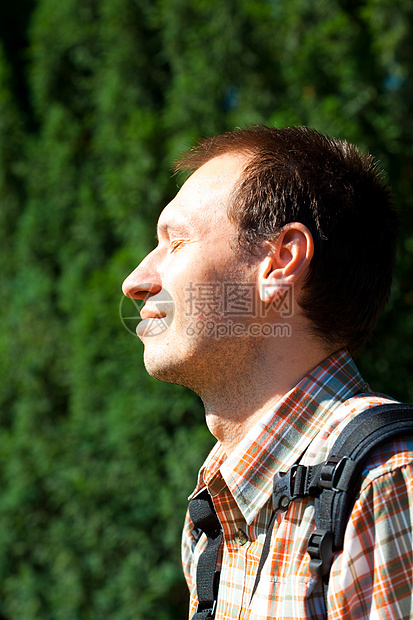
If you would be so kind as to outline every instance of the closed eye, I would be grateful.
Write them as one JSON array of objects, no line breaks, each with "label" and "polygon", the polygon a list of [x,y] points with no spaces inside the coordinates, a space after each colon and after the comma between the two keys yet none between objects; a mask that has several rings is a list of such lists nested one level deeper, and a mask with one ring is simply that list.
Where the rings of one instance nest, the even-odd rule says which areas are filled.
[{"label": "closed eye", "polygon": [[171,240],[170,244],[171,250],[171,252],[173,252],[181,246],[184,242],[183,240]]}]

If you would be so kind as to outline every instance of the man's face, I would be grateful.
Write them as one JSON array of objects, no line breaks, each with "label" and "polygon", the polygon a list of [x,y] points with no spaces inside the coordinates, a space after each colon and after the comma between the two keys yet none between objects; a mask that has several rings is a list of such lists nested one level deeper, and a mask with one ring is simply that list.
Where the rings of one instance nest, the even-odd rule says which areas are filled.
[{"label": "man's face", "polygon": [[[142,321],[137,328],[137,333],[145,345],[144,361],[148,372],[159,379],[184,385],[200,392],[203,388],[198,384],[211,380],[231,364],[240,352],[240,337],[233,335],[219,336],[214,328],[222,319],[222,284],[241,283],[254,288],[257,270],[253,257],[244,255],[239,249],[237,242],[237,230],[227,217],[227,209],[231,192],[247,160],[244,156],[224,155],[210,160],[195,172],[182,187],[173,201],[165,207],[158,221],[158,245],[127,278],[123,285],[123,293],[132,298],[146,300],[141,312]],[[170,326],[166,329],[156,329],[157,324]]]}]

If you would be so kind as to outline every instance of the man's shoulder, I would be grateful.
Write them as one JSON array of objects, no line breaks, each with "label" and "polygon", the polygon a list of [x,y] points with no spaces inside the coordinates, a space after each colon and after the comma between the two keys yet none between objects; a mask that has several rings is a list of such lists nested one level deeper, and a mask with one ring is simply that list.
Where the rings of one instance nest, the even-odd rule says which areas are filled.
[{"label": "man's shoulder", "polygon": [[413,480],[413,432],[407,435],[401,431],[400,436],[394,438],[382,444],[373,450],[366,462],[362,477],[362,490],[372,484],[386,484],[386,482],[390,482],[390,478],[400,474]]},{"label": "man's shoulder", "polygon": [[398,405],[401,403],[393,398],[384,394],[366,391],[362,393],[353,395],[345,401],[339,404],[335,410],[333,416],[337,422],[336,429],[336,433],[339,434],[350,421],[367,409],[381,405]]},{"label": "man's shoulder", "polygon": [[[363,487],[387,474],[391,473],[402,467],[409,466],[413,463],[413,432],[406,433],[401,426],[399,431],[397,430],[395,435],[390,439],[380,444],[369,453],[362,476],[363,480]],[[373,394],[359,397],[355,396],[344,403],[342,413],[345,416],[337,427],[337,435],[334,433],[334,442],[347,425],[352,420],[366,410],[381,405],[395,406],[396,410],[401,403],[387,396],[379,394]],[[412,406],[411,417],[413,422],[413,408]]]},{"label": "man's shoulder", "polygon": [[[406,467],[412,469],[413,459],[413,432],[406,434],[401,428],[400,433],[373,449],[366,460],[362,476],[362,490],[375,481],[379,481],[382,477],[396,472],[401,468]],[[349,423],[366,410],[381,405],[393,405],[397,408],[400,402],[385,395],[372,393],[353,396],[341,405],[336,412],[335,416],[336,424],[328,439],[327,453],[330,452],[337,439]],[[413,419],[413,408],[412,410],[412,421]]]},{"label": "man's shoulder", "polygon": [[348,424],[355,418],[364,411],[369,408],[385,404],[398,404],[397,401],[385,395],[367,392],[357,394],[353,395],[344,401],[335,403],[334,407],[331,407],[331,413],[313,440],[307,452],[304,456],[303,463],[307,464],[323,462],[331,450],[335,442]]}]

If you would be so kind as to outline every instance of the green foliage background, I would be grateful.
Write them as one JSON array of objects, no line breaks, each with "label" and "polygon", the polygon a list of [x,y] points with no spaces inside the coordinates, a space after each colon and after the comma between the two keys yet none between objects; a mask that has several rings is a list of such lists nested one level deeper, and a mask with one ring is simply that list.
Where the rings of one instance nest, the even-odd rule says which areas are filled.
[{"label": "green foliage background", "polygon": [[197,469],[213,441],[204,427],[202,408],[195,396],[177,387],[158,383],[144,374],[141,344],[123,328],[119,315],[121,281],[154,244],[153,227],[160,210],[177,189],[168,171],[176,155],[196,138],[253,123],[304,124],[357,143],[381,159],[401,210],[403,236],[392,302],[359,364],[372,386],[413,402],[413,285],[411,279],[413,260],[413,4],[411,0],[96,0],[17,0],[0,5],[0,280],[2,299],[0,310],[0,618],[11,620],[148,620],[170,620],[185,616],[187,601],[179,563],[180,526]]}]

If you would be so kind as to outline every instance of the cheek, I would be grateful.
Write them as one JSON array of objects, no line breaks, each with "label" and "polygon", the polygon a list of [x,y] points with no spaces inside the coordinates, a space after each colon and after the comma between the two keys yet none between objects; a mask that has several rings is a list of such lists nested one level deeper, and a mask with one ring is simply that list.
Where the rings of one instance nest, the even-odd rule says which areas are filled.
[{"label": "cheek", "polygon": [[202,253],[199,247],[193,249],[198,251],[189,252],[189,247],[172,255],[170,260],[166,267],[162,284],[172,297],[175,304],[175,308],[180,320],[185,317],[189,320],[205,321],[221,316],[225,308],[225,297],[232,284],[240,284],[249,287],[254,286],[253,268],[236,257],[232,251],[215,253],[213,245],[211,249],[209,245],[206,252],[204,247]]}]

